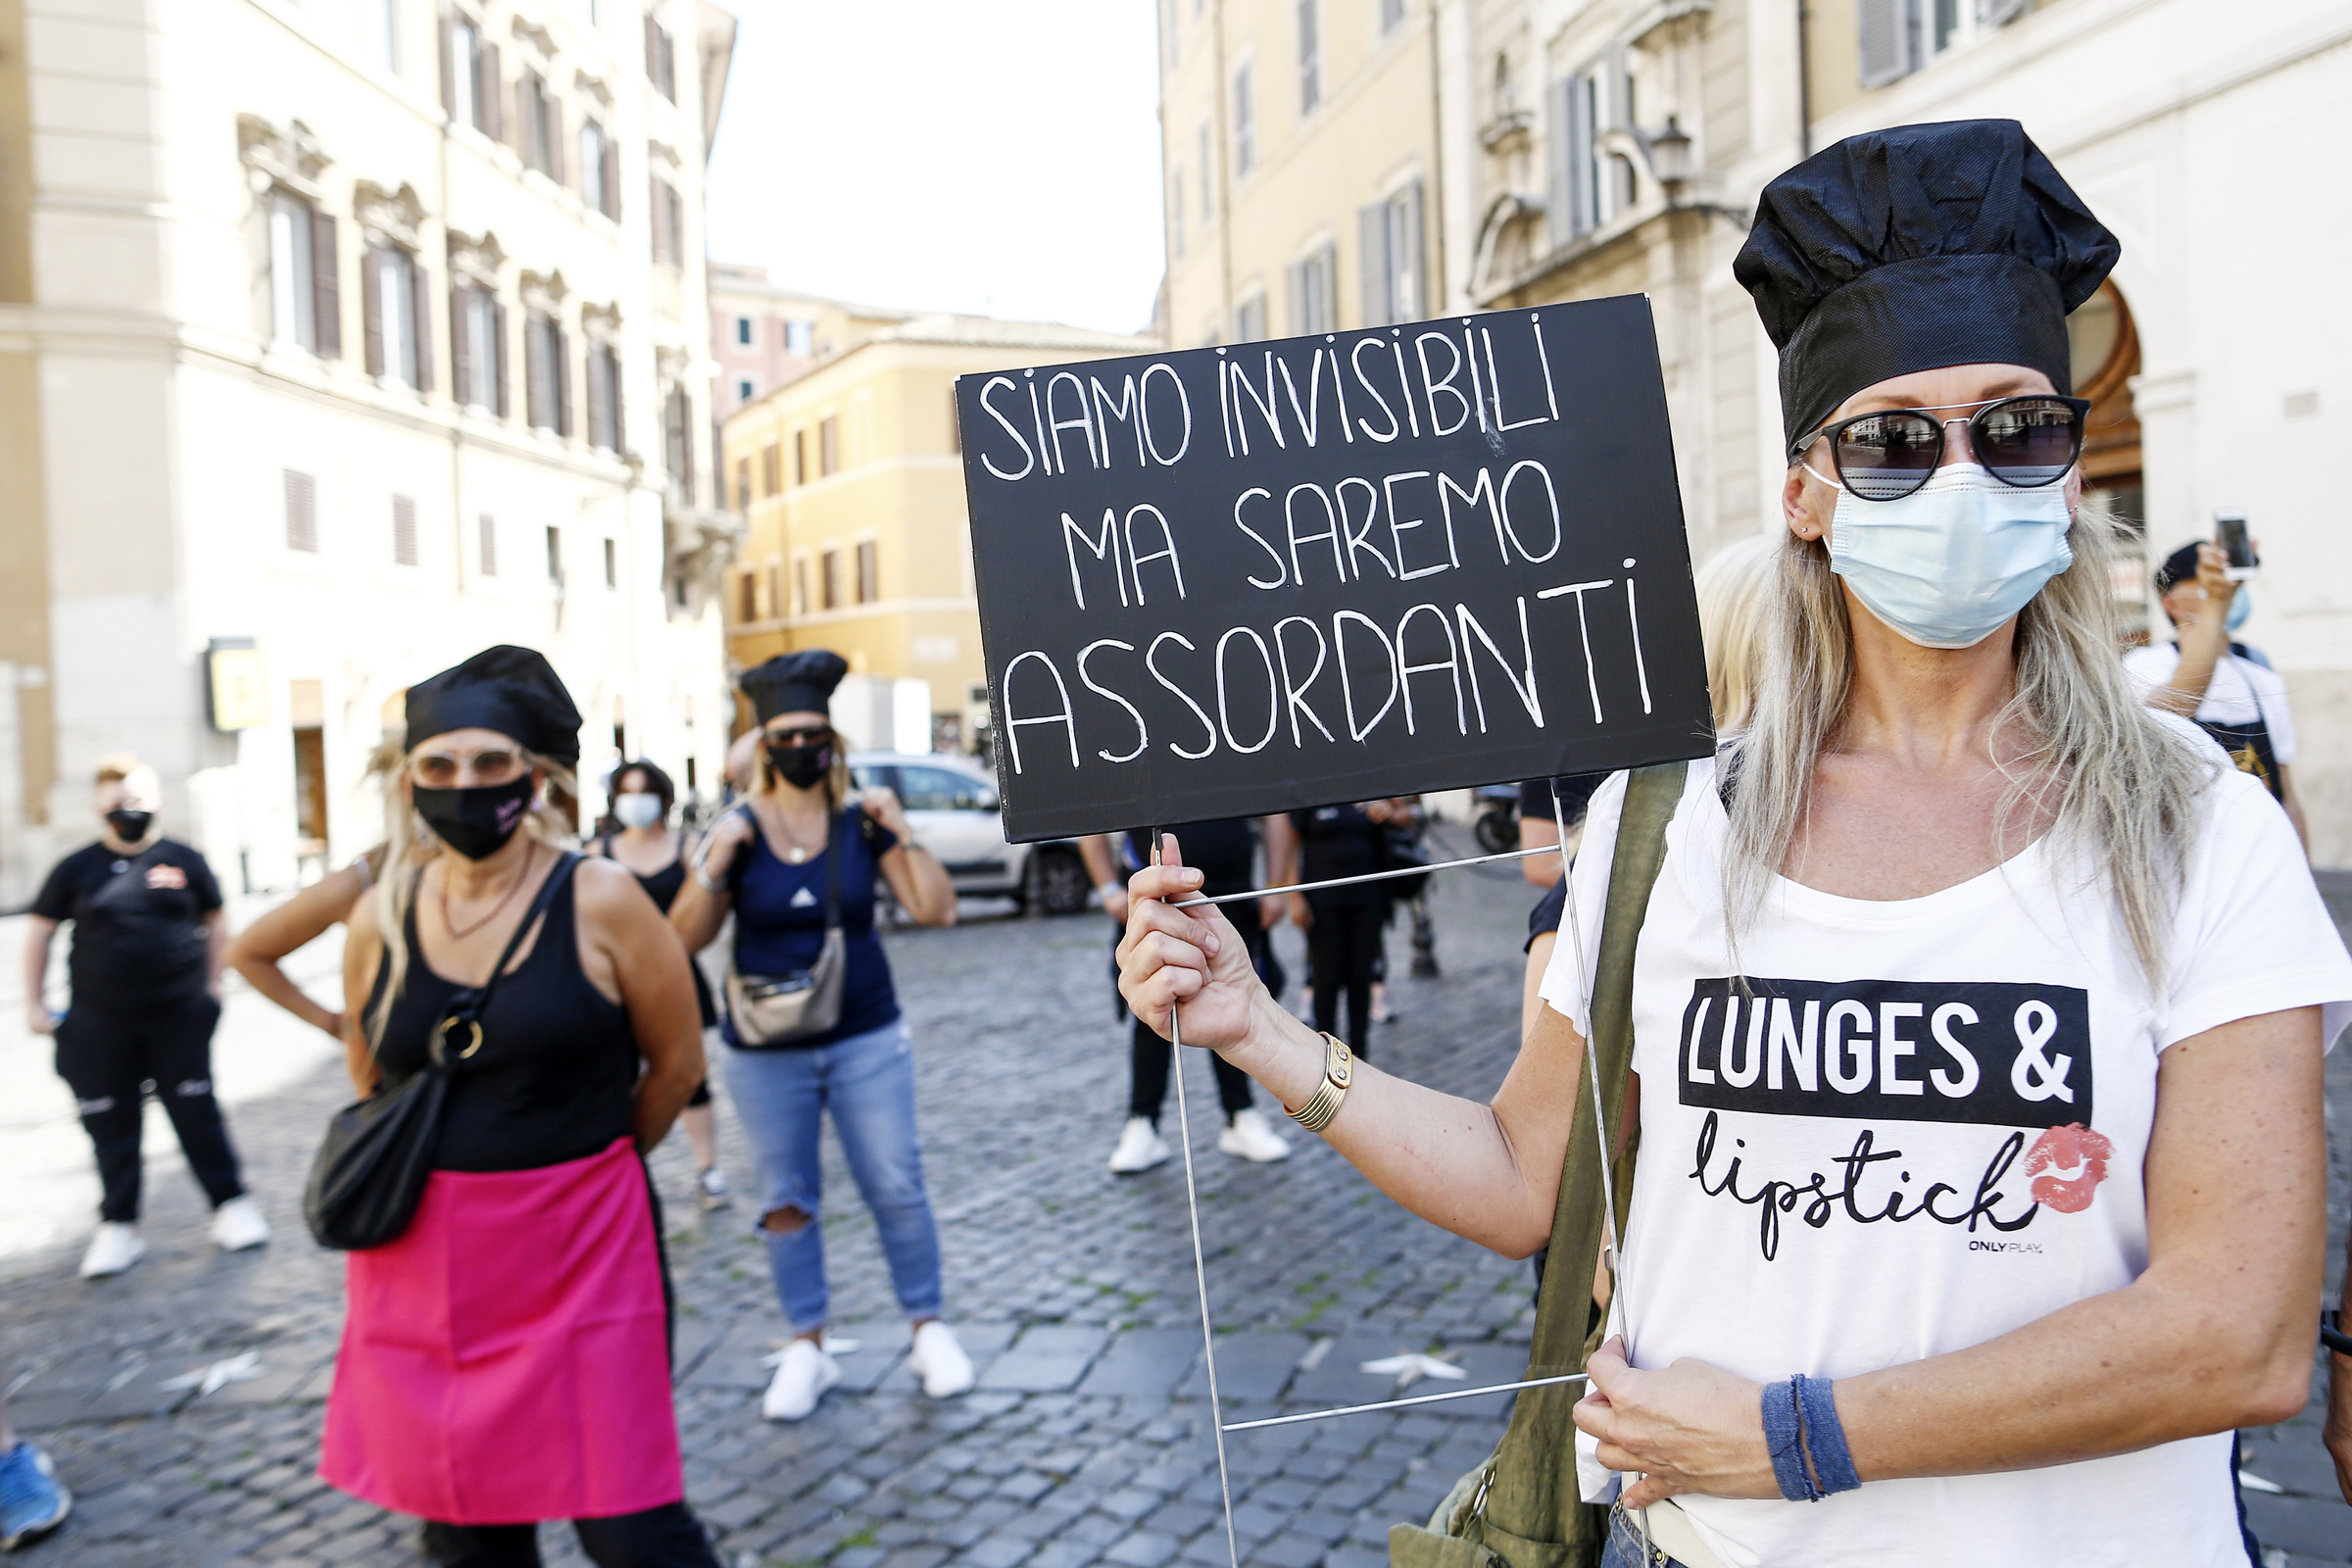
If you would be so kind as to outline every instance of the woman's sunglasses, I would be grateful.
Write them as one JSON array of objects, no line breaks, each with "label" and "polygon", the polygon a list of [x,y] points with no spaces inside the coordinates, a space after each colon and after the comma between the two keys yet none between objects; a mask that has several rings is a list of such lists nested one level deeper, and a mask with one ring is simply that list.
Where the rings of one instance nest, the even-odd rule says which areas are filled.
[{"label": "woman's sunglasses", "polygon": [[772,746],[798,746],[820,745],[832,739],[834,733],[828,724],[768,730],[764,732],[764,744]]},{"label": "woman's sunglasses", "polygon": [[1963,420],[1938,418],[1939,410],[1904,409],[1879,411],[1829,423],[1797,444],[1793,455],[1801,456],[1816,439],[1827,438],[1838,481],[1860,500],[1878,502],[1897,500],[1921,490],[1945,457],[1947,424],[1966,423],[1974,459],[1999,481],[2016,488],[2037,488],[2059,481],[2074,466],[2081,454],[2088,400],[2051,395],[2029,395],[1990,401]]}]

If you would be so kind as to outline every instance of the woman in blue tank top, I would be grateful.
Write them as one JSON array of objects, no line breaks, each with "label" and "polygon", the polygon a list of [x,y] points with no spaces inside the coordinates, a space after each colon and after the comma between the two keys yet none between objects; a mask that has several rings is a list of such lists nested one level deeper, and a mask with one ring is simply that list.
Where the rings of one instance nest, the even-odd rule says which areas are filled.
[{"label": "woman in blue tank top", "polygon": [[876,1221],[900,1304],[913,1327],[911,1366],[934,1398],[962,1393],[972,1385],[972,1366],[943,1320],[938,1236],[921,1172],[911,1051],[874,916],[881,882],[919,924],[946,925],[956,918],[955,891],[941,862],[911,837],[904,810],[889,789],[867,789],[854,801],[840,738],[830,725],[827,703],[849,666],[832,652],[812,650],[773,658],[741,680],[761,723],[761,752],[747,800],[711,829],[705,854],[672,906],[671,920],[691,952],[708,945],[733,911],[735,976],[792,985],[807,979],[821,1020],[782,1035],[767,1032],[731,999],[721,1023],[727,1081],[759,1166],[759,1219],[781,1304],[794,1332],[762,1403],[769,1420],[800,1420],[843,1375],[821,1345],[829,1305],[820,1213],[822,1115],[829,1108],[852,1173]]}]

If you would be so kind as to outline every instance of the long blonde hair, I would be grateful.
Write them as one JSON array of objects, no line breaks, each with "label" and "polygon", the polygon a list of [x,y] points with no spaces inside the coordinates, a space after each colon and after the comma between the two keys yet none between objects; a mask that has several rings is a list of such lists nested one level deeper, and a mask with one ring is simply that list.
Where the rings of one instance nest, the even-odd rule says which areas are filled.
[{"label": "long blonde hair", "polygon": [[[371,760],[370,771],[381,770],[385,801],[386,853],[373,890],[383,941],[384,970],[378,999],[366,1017],[369,1050],[380,1050],[383,1032],[395,1002],[404,988],[412,956],[406,939],[407,924],[420,871],[445,850],[400,789],[408,763],[420,748],[408,749],[396,738],[389,738]],[[546,780],[521,827],[541,842],[558,847],[571,835],[570,825],[548,802],[557,791],[577,798],[577,780],[571,768],[526,750],[520,753],[530,768],[544,770]]]},{"label": "long blonde hair", "polygon": [[[2188,743],[2150,712],[2120,663],[2122,627],[2112,587],[2125,534],[2115,517],[2080,507],[2069,535],[2075,559],[2020,613],[2016,630],[2014,691],[1992,722],[1993,735],[2025,737],[2023,752],[1995,759],[2010,781],[1995,809],[1992,848],[1996,862],[2008,858],[2008,831],[2023,808],[2029,821],[2056,791],[2052,840],[2084,850],[2101,866],[2125,932],[2152,988],[2160,985],[2170,946],[2170,925],[2197,830],[2199,803],[2213,773]],[[1806,810],[1817,760],[1837,744],[1853,679],[1853,636],[1845,601],[1823,543],[1788,535],[1777,549],[1751,722],[1725,765],[1738,768],[1722,875],[1727,926],[1733,942],[1757,919]]]},{"label": "long blonde hair", "polygon": [[1716,552],[1695,573],[1694,584],[1715,724],[1719,733],[1727,734],[1743,729],[1753,709],[1757,675],[1762,662],[1768,605],[1777,582],[1773,540],[1760,534],[1739,539]]}]

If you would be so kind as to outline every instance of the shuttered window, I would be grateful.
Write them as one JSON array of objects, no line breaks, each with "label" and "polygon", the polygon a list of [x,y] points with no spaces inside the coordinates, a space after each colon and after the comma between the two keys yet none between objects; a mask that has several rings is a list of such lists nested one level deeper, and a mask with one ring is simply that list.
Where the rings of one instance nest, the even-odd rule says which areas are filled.
[{"label": "shuttered window", "polygon": [[781,490],[781,449],[776,443],[769,443],[760,450],[760,493],[764,496],[773,496]]},{"label": "shuttered window", "polygon": [[319,548],[315,475],[303,471],[288,469],[283,471],[285,541],[287,549],[307,553],[317,553]]},{"label": "shuttered window", "polygon": [[810,475],[808,452],[808,431],[804,427],[794,431],[792,437],[794,456],[793,472],[795,485],[805,485],[809,481]]},{"label": "shuttered window", "polygon": [[419,564],[419,547],[416,502],[412,497],[396,494],[391,499],[392,552],[395,564],[416,565]]},{"label": "shuttered window", "polygon": [[838,416],[828,416],[819,422],[819,441],[820,474],[829,477],[841,468],[841,454]]},{"label": "shuttered window", "polygon": [[649,13],[645,19],[645,44],[646,66],[649,80],[663,97],[674,103],[676,99],[674,46],[670,33]]},{"label": "shuttered window", "polygon": [[1268,334],[1266,297],[1260,292],[1243,299],[1235,310],[1235,341],[1244,343],[1263,340]]},{"label": "shuttered window", "polygon": [[840,603],[839,580],[839,552],[829,549],[820,553],[819,564],[820,602],[822,609],[829,611],[838,608]]},{"label": "shuttered window", "polygon": [[878,542],[871,540],[858,542],[856,549],[856,594],[858,604],[869,604],[880,600],[878,574]]},{"label": "shuttered window", "polygon": [[280,190],[270,195],[267,214],[270,276],[271,335],[281,345],[300,348],[328,359],[341,356],[335,220],[299,196]]},{"label": "shuttered window", "polygon": [[564,178],[563,160],[563,113],[560,101],[550,92],[546,79],[535,71],[524,71],[516,81],[518,150],[528,166],[560,183]]},{"label": "shuttered window", "polygon": [[453,396],[462,405],[503,417],[508,414],[505,309],[487,288],[471,282],[456,285],[451,296],[451,343],[453,366]]},{"label": "shuttered window", "polygon": [[1252,63],[1245,62],[1235,70],[1233,79],[1233,169],[1236,179],[1247,179],[1255,166],[1255,124]]},{"label": "shuttered window", "polygon": [[1337,331],[1336,299],[1336,246],[1328,241],[1311,254],[1288,268],[1289,327],[1294,334],[1327,333]]},{"label": "shuttered window", "polygon": [[652,254],[655,261],[677,265],[683,259],[682,203],[674,187],[659,173],[650,177]]},{"label": "shuttered window", "polygon": [[674,493],[691,502],[696,490],[691,400],[682,388],[672,388],[665,399],[663,424],[665,466]]},{"label": "shuttered window", "polygon": [[735,472],[736,510],[741,514],[747,514],[752,497],[751,462],[749,458],[737,459]]},{"label": "shuttered window", "polygon": [[621,392],[616,351],[611,343],[600,340],[592,343],[587,352],[588,433],[591,446],[616,455],[621,449]]},{"label": "shuttered window", "polygon": [[578,151],[578,188],[583,201],[607,218],[617,221],[620,216],[618,157],[602,123],[593,118],[583,117],[577,133]]},{"label": "shuttered window", "polygon": [[1918,66],[1917,12],[1916,0],[1857,0],[1859,83],[1866,89],[1886,85],[1911,73]]},{"label": "shuttered window", "polygon": [[497,525],[495,515],[485,513],[478,515],[477,528],[480,574],[486,577],[498,575]]},{"label": "shuttered window", "polygon": [[565,579],[562,543],[562,534],[559,526],[549,524],[545,529],[546,562],[548,578],[551,583],[561,585]]},{"label": "shuttered window", "polygon": [[807,615],[809,611],[809,601],[808,560],[805,556],[796,556],[792,564],[792,612],[796,615]]},{"label": "shuttered window", "polygon": [[607,537],[603,542],[603,558],[605,585],[610,589],[617,588],[618,581],[616,541]]},{"label": "shuttered window", "polygon": [[526,418],[532,427],[567,437],[571,434],[567,338],[559,320],[546,311],[532,310],[525,318],[525,344]]},{"label": "shuttered window", "polygon": [[741,572],[737,579],[738,598],[737,612],[738,622],[747,624],[758,620],[757,580],[753,571],[747,568]]},{"label": "shuttered window", "polygon": [[432,388],[431,316],[425,271],[405,248],[377,240],[367,247],[363,270],[367,338],[368,372],[425,392]]},{"label": "shuttered window", "polygon": [[503,110],[504,80],[498,46],[485,36],[479,24],[462,13],[453,12],[445,18],[443,28],[443,106],[452,123],[467,125],[497,140],[505,131]]},{"label": "shuttered window", "polygon": [[1320,103],[1320,46],[1318,21],[1318,0],[1297,0],[1297,32],[1298,36],[1299,112],[1301,117],[1311,114]]},{"label": "shuttered window", "polygon": [[1605,225],[1632,207],[1637,193],[1632,164],[1602,147],[1603,134],[1614,128],[1635,129],[1632,79],[1621,58],[1612,55],[1553,83],[1546,95],[1547,226],[1551,245],[1564,246]]},{"label": "shuttered window", "polygon": [[1365,326],[1375,326],[1417,319],[1423,313],[1424,206],[1421,181],[1417,177],[1387,198],[1359,210],[1359,229],[1362,246],[1361,276]]}]

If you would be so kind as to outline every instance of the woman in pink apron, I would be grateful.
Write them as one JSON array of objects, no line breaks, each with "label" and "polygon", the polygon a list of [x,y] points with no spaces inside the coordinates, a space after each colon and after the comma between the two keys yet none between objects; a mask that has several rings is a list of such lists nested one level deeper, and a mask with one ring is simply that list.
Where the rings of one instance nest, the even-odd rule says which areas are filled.
[{"label": "woman in pink apron", "polygon": [[700,1026],[684,951],[624,867],[565,854],[546,842],[536,802],[549,781],[569,789],[580,719],[562,684],[539,654],[502,646],[410,690],[404,790],[415,810],[394,820],[380,887],[354,910],[345,967],[347,1051],[363,1094],[421,1067],[430,1034],[461,993],[483,985],[519,925],[531,921],[480,1019],[479,1045],[457,1062],[433,1170],[414,1223],[391,1245],[349,1254],[349,1314],[327,1409],[320,1475],[334,1487],[422,1520],[425,1559],[448,1568],[537,1564],[536,1522],[568,1517],[600,1568],[715,1568],[716,1559],[685,1501],[671,1392],[660,1223],[640,1152],[658,1145],[704,1072]]}]

